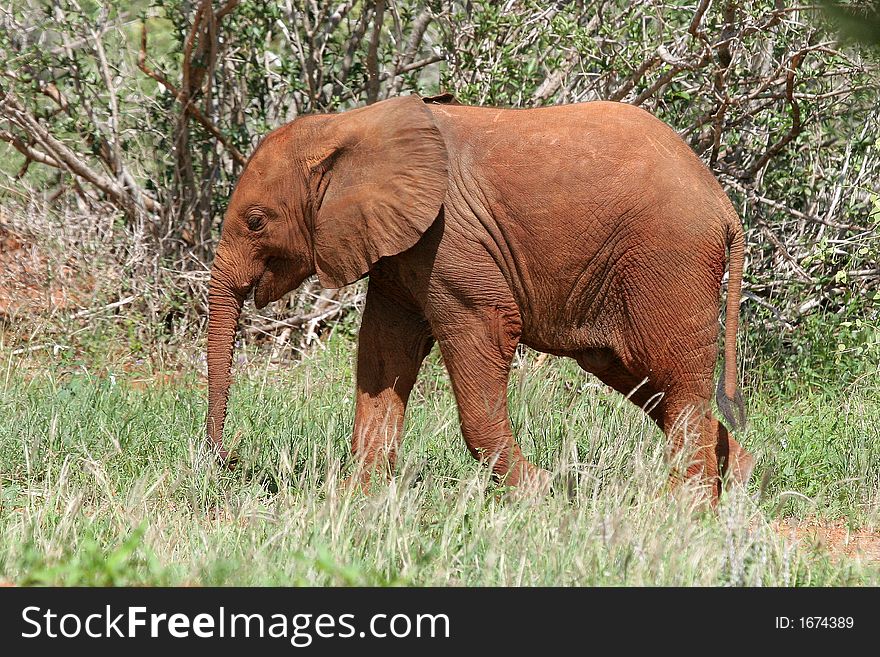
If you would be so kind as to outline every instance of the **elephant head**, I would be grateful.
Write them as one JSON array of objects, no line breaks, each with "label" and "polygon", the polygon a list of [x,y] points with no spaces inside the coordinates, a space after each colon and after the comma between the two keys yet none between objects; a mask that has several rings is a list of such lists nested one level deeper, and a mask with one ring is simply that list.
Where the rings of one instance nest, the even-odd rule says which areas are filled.
[{"label": "elephant head", "polygon": [[446,192],[448,163],[445,145],[428,108],[418,96],[407,96],[339,114],[304,116],[270,133],[252,155],[235,188],[226,213],[210,279],[207,359],[209,386],[207,435],[223,461],[229,457],[221,442],[231,376],[230,371],[235,330],[244,300],[253,291],[255,305],[261,308],[299,286],[305,278],[316,272],[323,287],[338,288],[364,277],[379,259],[410,249],[437,218]]}]

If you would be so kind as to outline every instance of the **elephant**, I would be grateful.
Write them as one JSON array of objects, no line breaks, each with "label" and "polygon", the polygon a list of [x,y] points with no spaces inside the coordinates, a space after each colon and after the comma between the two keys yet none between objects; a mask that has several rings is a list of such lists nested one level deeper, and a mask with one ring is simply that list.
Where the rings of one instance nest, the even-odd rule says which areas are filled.
[{"label": "elephant", "polygon": [[644,110],[626,103],[600,101],[526,109],[467,106],[448,94],[424,99],[413,93],[343,112],[302,116],[266,135],[248,160],[228,204],[209,282],[207,441],[222,462],[232,459],[223,444],[234,337],[243,302],[251,292],[257,309],[277,300],[315,273],[324,288],[338,288],[369,277],[356,355],[356,396],[352,448],[357,464],[352,478],[363,487],[392,472],[403,433],[405,409],[423,360],[436,342],[450,378],[466,447],[507,487],[546,486],[550,475],[527,460],[512,434],[507,405],[508,376],[518,343],[556,356],[566,356],[642,408],[666,435],[670,454],[692,447],[692,459],[670,474],[673,484],[689,479],[704,487],[714,506],[726,480],[747,480],[754,460],[710,410],[719,331],[718,310],[723,273],[729,267],[722,375],[714,396],[729,431],[742,429],[746,414],[737,382],[736,346],[744,255],[743,228],[734,208],[712,173],[673,129]]}]

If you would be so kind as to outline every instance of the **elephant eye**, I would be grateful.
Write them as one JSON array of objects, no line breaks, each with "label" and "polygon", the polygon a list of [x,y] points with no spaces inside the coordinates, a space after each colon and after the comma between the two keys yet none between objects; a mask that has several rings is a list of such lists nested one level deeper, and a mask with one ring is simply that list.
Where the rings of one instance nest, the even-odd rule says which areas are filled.
[{"label": "elephant eye", "polygon": [[266,222],[266,215],[259,211],[253,211],[248,214],[246,219],[248,227],[251,231],[258,231],[262,229]]}]

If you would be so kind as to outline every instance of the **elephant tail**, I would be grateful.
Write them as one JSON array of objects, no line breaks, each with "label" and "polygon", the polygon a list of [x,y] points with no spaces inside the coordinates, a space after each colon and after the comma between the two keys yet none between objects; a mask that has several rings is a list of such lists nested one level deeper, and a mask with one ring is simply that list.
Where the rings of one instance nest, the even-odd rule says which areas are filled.
[{"label": "elephant tail", "polygon": [[716,389],[716,402],[723,417],[733,431],[743,429],[746,419],[743,399],[737,384],[736,342],[738,327],[744,257],[744,238],[741,226],[738,220],[728,223],[727,238],[729,253],[728,268],[729,272],[726,305],[723,372]]}]

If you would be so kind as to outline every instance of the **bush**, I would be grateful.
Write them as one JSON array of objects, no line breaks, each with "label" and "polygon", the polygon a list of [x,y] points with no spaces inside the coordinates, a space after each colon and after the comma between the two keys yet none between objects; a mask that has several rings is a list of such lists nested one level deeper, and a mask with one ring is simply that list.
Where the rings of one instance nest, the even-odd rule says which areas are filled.
[{"label": "bush", "polygon": [[[0,17],[0,52],[7,63],[0,79],[0,137],[8,184],[0,192],[8,226],[39,241],[57,243],[85,269],[105,271],[95,305],[135,297],[125,313],[141,312],[154,328],[150,336],[182,333],[201,326],[208,269],[228,197],[249,153],[268,130],[303,113],[342,110],[397,94],[454,91],[463,102],[523,107],[606,98],[643,106],[673,125],[712,169],[737,206],[747,230],[746,313],[759,350],[798,356],[818,341],[846,345],[832,354],[851,353],[876,337],[880,208],[880,146],[874,49],[841,43],[834,26],[817,8],[758,0],[684,3],[673,7],[659,0],[633,4],[591,0],[560,3],[531,2],[379,1],[261,3],[235,0],[163,3],[65,0],[52,3],[22,2]],[[272,337],[277,347],[303,342],[359,304],[359,289],[321,298],[314,282],[290,300],[275,304],[273,314],[246,318],[251,335]]]}]

